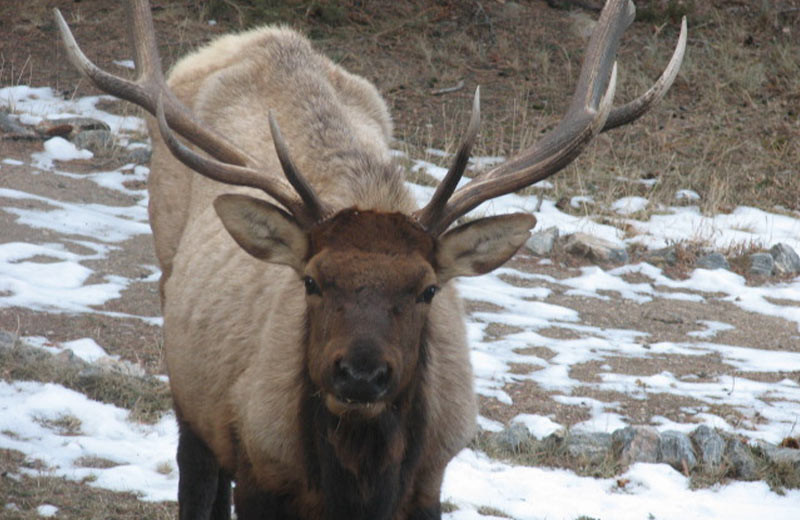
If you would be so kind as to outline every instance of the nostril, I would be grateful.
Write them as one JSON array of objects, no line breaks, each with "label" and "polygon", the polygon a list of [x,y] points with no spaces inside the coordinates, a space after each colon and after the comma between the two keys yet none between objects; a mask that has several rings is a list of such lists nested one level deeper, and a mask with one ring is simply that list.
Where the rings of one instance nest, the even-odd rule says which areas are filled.
[{"label": "nostril", "polygon": [[351,365],[347,362],[341,359],[337,359],[334,364],[334,379],[336,382],[345,383],[353,379],[353,371]]},{"label": "nostril", "polygon": [[376,390],[381,391],[385,390],[388,385],[390,379],[391,369],[388,364],[384,363],[374,370],[369,379],[369,382],[374,386]]},{"label": "nostril", "polygon": [[365,402],[370,402],[381,398],[389,386],[391,375],[391,369],[387,362],[379,361],[367,362],[361,358],[354,361],[346,357],[334,362],[333,373],[333,380],[334,388],[338,396],[348,401]]}]

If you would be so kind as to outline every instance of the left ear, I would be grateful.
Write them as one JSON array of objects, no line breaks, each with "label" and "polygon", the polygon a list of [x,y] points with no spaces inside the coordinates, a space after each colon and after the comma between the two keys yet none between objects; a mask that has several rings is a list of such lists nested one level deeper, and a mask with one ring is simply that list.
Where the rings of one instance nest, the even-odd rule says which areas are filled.
[{"label": "left ear", "polygon": [[454,228],[439,238],[436,256],[438,277],[441,284],[457,276],[472,276],[487,273],[502,265],[519,249],[530,236],[530,229],[536,225],[535,216],[525,213],[515,213],[479,219]]}]

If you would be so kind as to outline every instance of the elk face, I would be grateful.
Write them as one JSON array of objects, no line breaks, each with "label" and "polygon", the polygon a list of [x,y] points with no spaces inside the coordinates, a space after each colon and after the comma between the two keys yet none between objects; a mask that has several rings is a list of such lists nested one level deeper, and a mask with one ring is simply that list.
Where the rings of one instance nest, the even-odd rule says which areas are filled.
[{"label": "elk face", "polygon": [[297,288],[306,292],[308,325],[307,368],[312,382],[321,392],[328,409],[337,416],[350,411],[368,417],[379,414],[408,388],[417,373],[424,351],[425,326],[438,290],[454,276],[482,274],[496,268],[510,258],[528,236],[535,219],[527,214],[508,215],[478,220],[456,228],[440,237],[428,233],[410,217],[402,214],[346,209],[305,231],[284,212],[264,201],[240,195],[225,195],[217,199],[215,206],[225,226],[239,245],[252,255],[262,260],[291,266],[303,281]]}]

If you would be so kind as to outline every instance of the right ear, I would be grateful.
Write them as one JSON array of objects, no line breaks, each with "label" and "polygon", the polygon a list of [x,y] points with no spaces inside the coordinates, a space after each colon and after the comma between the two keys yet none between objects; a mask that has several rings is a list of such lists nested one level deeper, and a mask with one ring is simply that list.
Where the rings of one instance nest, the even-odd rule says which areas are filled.
[{"label": "right ear", "polygon": [[215,198],[214,207],[224,226],[236,242],[252,256],[266,262],[288,265],[301,274],[305,266],[305,261],[308,250],[308,236],[290,215],[272,204],[250,196],[235,194],[226,194]]}]

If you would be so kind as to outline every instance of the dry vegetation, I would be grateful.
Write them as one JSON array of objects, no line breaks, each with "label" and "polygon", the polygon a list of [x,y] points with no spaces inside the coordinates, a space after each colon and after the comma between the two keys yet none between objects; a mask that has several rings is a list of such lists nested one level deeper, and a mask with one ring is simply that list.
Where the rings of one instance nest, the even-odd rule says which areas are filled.
[{"label": "dry vegetation", "polygon": [[[681,14],[689,20],[689,48],[681,74],[663,104],[636,124],[601,136],[574,165],[554,178],[550,198],[592,195],[596,204],[575,211],[598,213],[615,223],[607,204],[622,196],[637,195],[649,198],[648,213],[681,202],[674,200],[677,189],[696,190],[704,214],[724,213],[742,204],[798,215],[800,209],[800,0],[641,0],[638,21],[630,28],[620,51],[620,102],[636,96],[661,72],[675,42]],[[429,147],[452,152],[466,123],[473,89],[481,85],[483,125],[476,153],[482,155],[510,155],[532,143],[559,120],[577,76],[587,28],[595,14],[587,9],[555,10],[547,4],[573,5],[571,1],[509,0],[341,0],[152,0],[163,60],[169,65],[187,51],[222,33],[266,22],[285,22],[307,33],[323,51],[349,69],[374,81],[387,99],[395,119],[399,147],[413,156],[440,163],[447,161],[426,151]],[[105,0],[31,0],[0,3],[0,85],[52,86],[67,97],[94,92],[65,61],[49,10],[60,7],[88,54],[102,66],[129,56],[121,10]],[[60,507],[59,518],[173,518],[173,505],[141,503],[132,495],[107,492],[37,473],[37,465],[10,451],[0,451],[0,502],[17,504],[18,510],[3,510],[2,518],[37,518],[36,506],[46,502]],[[164,385],[155,379],[134,379],[109,372],[87,378],[83,365],[56,363],[51,356],[19,346],[0,352],[0,376],[6,380],[28,379],[57,382],[97,399],[129,408],[137,420],[151,421],[171,405]],[[494,455],[524,463],[568,466],[583,474],[611,475],[618,469],[613,463],[594,465],[566,460],[556,448],[532,445],[526,453]],[[764,468],[765,477],[775,486],[799,487],[788,468]],[[80,424],[66,416],[52,426],[67,433],[80,431]],[[152,344],[136,355],[158,361],[161,349]],[[703,245],[687,240],[678,253],[693,256]],[[724,474],[698,476],[695,485],[706,485],[724,478]],[[102,467],[110,461],[86,460],[87,467]],[[487,508],[483,513],[503,517],[503,512]],[[414,179],[431,184],[422,171]],[[455,92],[435,93],[464,83]]]},{"label": "dry vegetation", "polygon": [[[589,195],[596,199],[591,211],[603,213],[608,203],[622,196],[638,195],[650,198],[649,213],[675,203],[676,189],[692,189],[701,195],[701,211],[712,214],[747,205],[788,212],[800,212],[800,146],[800,4],[799,0],[751,1],[640,0],[638,20],[628,32],[620,52],[620,101],[639,94],[661,71],[674,44],[681,14],[688,17],[690,33],[688,54],[678,80],[662,106],[635,125],[605,134],[574,165],[554,179],[553,198]],[[547,3],[565,6],[601,3],[484,0],[427,2],[422,0],[387,1],[261,0],[202,0],[171,2],[154,0],[155,16],[165,62],[169,63],[217,34],[268,22],[287,23],[306,32],[332,58],[375,82],[389,101],[396,120],[398,145],[417,157],[424,157],[427,147],[453,151],[465,122],[473,88],[482,85],[483,125],[476,153],[486,155],[509,155],[530,144],[557,122],[576,78],[587,31],[595,14],[588,9],[558,10]],[[0,83],[51,83],[71,94],[75,84],[86,87],[66,63],[51,71],[34,55],[15,49],[14,38],[22,36],[30,45],[49,47],[44,56],[61,59],[49,13],[50,2],[31,0],[0,25],[13,36],[0,45]],[[104,33],[101,47],[93,30],[119,19],[120,10],[88,2],[77,4],[59,1],[80,40],[91,47],[94,39],[99,63],[126,57],[124,31]],[[434,95],[435,91],[463,84],[457,92]],[[648,186],[640,180],[657,180]],[[428,156],[435,163],[443,158]]]}]

